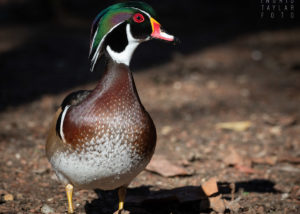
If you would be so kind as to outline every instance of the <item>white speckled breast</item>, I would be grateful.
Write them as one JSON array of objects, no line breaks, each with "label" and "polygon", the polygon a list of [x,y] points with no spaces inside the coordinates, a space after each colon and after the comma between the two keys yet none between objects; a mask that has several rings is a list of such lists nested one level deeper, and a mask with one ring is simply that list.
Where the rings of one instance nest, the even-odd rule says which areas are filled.
[{"label": "white speckled breast", "polygon": [[71,151],[58,152],[50,160],[59,178],[66,183],[70,182],[73,184],[82,188],[99,188],[105,190],[114,189],[123,185],[129,184],[133,178],[142,171],[149,162],[150,158],[141,157],[131,145],[126,144],[125,136],[121,134],[113,137],[105,135],[101,139],[96,138],[87,144],[92,144],[81,151],[69,152]]}]

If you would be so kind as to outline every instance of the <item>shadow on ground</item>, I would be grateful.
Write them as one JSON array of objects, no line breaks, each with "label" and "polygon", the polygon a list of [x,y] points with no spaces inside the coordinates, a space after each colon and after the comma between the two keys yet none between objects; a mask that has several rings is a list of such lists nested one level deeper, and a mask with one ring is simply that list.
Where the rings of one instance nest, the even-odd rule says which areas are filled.
[{"label": "shadow on ground", "polygon": [[[200,186],[186,186],[167,190],[163,189],[159,190],[151,190],[152,186],[143,186],[135,188],[129,188],[127,191],[125,209],[129,211],[133,214],[155,213],[159,214],[168,213],[188,213],[211,212],[208,197],[207,197]],[[107,191],[95,190],[99,198],[94,200],[90,203],[86,201],[85,210],[87,214],[102,213],[100,214],[113,213],[117,208],[118,200],[117,195],[117,191]],[[279,193],[274,187],[275,184],[271,181],[262,179],[253,179],[255,180],[236,182],[235,185],[235,192],[244,192],[248,193],[252,192],[261,193]],[[230,185],[230,183],[224,182],[218,183],[219,193],[213,195],[215,196],[219,194],[227,194],[232,192]]]}]

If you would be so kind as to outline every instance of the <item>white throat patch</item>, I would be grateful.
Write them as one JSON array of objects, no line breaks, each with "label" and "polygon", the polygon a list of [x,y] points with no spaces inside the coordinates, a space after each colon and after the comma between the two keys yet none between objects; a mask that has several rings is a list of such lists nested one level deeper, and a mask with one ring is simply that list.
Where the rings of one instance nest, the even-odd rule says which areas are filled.
[{"label": "white throat patch", "polygon": [[130,30],[130,26],[128,23],[126,26],[126,32],[128,43],[128,44],[125,49],[121,52],[120,53],[113,51],[109,45],[106,48],[107,51],[111,58],[118,63],[122,63],[128,66],[129,66],[133,53],[137,47],[142,41],[134,38],[133,37]]}]

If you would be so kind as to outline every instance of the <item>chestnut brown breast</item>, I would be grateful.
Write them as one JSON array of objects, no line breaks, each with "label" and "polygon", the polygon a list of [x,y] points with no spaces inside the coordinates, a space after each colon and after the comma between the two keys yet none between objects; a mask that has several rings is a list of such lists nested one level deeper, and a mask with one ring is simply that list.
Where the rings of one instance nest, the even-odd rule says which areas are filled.
[{"label": "chestnut brown breast", "polygon": [[108,142],[112,139],[124,138],[124,143],[131,144],[136,151],[143,156],[151,156],[154,151],[156,140],[156,132],[155,127],[151,118],[142,105],[136,90],[132,75],[128,67],[122,64],[110,63],[107,68],[102,78],[94,90],[88,96],[85,100],[78,105],[70,106],[65,116],[63,123],[63,132],[66,143],[72,148],[78,150],[84,150],[86,149],[93,150],[93,142],[97,139],[107,139],[107,141],[102,143],[115,143],[113,142]]}]

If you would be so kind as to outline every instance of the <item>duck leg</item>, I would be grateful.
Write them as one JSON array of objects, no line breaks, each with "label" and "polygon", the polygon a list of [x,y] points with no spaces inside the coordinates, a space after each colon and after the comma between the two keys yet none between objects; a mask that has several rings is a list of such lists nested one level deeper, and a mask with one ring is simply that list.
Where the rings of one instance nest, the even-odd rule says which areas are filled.
[{"label": "duck leg", "polygon": [[124,204],[126,193],[126,188],[128,188],[123,186],[118,189],[119,205],[118,211],[120,211],[124,209]]},{"label": "duck leg", "polygon": [[74,209],[72,199],[73,189],[73,185],[69,184],[67,184],[65,188],[66,193],[68,202],[68,213],[74,213]]}]

